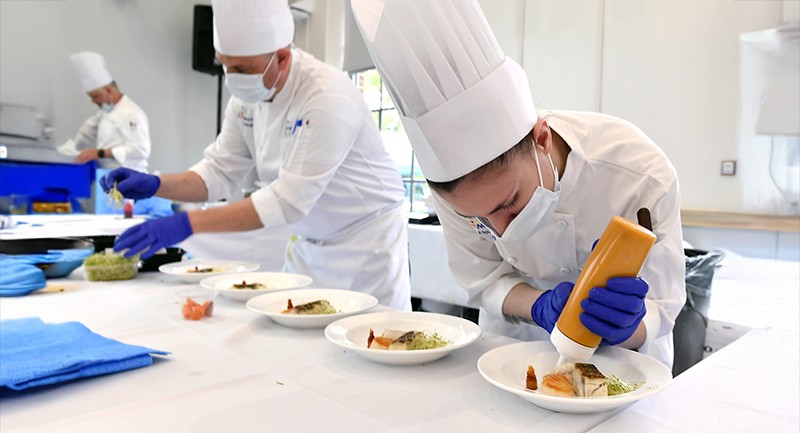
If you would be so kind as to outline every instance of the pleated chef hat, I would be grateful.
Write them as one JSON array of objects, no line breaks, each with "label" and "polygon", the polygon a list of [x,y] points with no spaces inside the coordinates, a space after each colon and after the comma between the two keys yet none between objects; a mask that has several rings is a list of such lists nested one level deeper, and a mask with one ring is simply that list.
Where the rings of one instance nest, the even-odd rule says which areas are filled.
[{"label": "pleated chef hat", "polygon": [[233,56],[247,56],[258,55],[273,52],[288,45],[292,42],[294,33],[294,20],[286,0],[212,0],[214,28],[213,38],[215,50],[221,54]]},{"label": "pleated chef hat", "polygon": [[112,83],[113,79],[106,67],[105,61],[102,55],[94,52],[90,52],[86,51],[73,54],[69,57],[73,67],[79,76],[82,85],[85,91],[88,92],[98,89]]},{"label": "pleated chef hat", "polygon": [[429,180],[440,182],[451,181],[467,174],[496,158],[519,142],[533,127],[537,119],[525,72],[518,64],[504,55],[476,0],[351,0],[352,9],[371,56],[386,85],[401,116],[402,121],[423,172]]}]

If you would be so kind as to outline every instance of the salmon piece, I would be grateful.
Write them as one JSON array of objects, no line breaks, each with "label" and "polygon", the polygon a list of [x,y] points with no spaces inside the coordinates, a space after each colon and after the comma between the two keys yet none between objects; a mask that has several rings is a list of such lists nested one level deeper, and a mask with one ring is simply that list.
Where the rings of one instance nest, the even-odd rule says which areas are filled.
[{"label": "salmon piece", "polygon": [[542,393],[549,395],[562,396],[575,396],[572,384],[569,377],[565,374],[559,373],[552,373],[543,377],[542,382]]},{"label": "salmon piece", "polygon": [[191,315],[192,309],[191,305],[188,304],[188,303],[183,305],[182,310],[183,317],[186,319],[189,319]]},{"label": "salmon piece", "polygon": [[210,301],[205,301],[202,306],[204,314],[207,317],[211,317],[213,313],[214,305],[213,301],[208,300]]}]

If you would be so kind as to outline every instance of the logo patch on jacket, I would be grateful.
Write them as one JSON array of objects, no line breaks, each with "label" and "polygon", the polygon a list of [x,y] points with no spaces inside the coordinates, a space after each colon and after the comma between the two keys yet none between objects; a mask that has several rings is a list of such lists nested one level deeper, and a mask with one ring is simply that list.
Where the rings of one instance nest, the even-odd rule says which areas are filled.
[{"label": "logo patch on jacket", "polygon": [[471,217],[469,218],[465,218],[470,226],[477,234],[483,238],[488,240],[495,241],[496,237],[491,229],[478,219],[479,218]]},{"label": "logo patch on jacket", "polygon": [[239,111],[237,115],[237,117],[243,126],[252,128],[253,126],[253,119],[252,115],[248,116],[248,114],[247,109],[243,106],[242,106]]}]

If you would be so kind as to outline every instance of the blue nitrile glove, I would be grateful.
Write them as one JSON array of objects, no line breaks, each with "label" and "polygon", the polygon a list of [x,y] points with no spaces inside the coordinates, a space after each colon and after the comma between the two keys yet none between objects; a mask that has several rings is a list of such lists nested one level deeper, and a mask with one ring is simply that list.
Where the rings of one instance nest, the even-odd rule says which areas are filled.
[{"label": "blue nitrile glove", "polygon": [[535,323],[552,333],[553,328],[559,317],[567,301],[574,286],[572,282],[561,282],[554,288],[543,293],[534,303],[531,309],[531,315]]},{"label": "blue nitrile glove", "polygon": [[180,213],[172,216],[147,221],[139,225],[130,228],[121,234],[114,244],[114,251],[118,252],[127,249],[124,256],[129,258],[140,252],[145,251],[142,255],[142,259],[149,258],[162,248],[173,245],[188,238],[193,232],[187,213]]},{"label": "blue nitrile glove", "polygon": [[625,277],[616,277],[608,280],[606,287],[594,287],[589,292],[589,297],[580,303],[584,311],[580,316],[581,323],[590,331],[603,338],[601,344],[610,345],[620,344],[632,336],[646,312],[644,300],[649,288],[647,282],[641,278]]},{"label": "blue nitrile glove", "polygon": [[125,198],[136,199],[143,199],[151,197],[155,194],[160,186],[161,182],[159,177],[123,167],[115,169],[99,180],[103,191],[107,193],[117,182],[116,188]]}]

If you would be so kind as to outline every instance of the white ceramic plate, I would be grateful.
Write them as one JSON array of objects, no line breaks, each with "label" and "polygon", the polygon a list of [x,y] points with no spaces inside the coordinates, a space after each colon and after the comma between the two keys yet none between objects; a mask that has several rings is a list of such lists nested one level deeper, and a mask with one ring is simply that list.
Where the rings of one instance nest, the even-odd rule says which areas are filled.
[{"label": "white ceramic plate", "polygon": [[546,395],[538,391],[529,391],[525,389],[525,378],[528,364],[533,366],[540,384],[542,377],[554,369],[558,361],[559,355],[554,346],[548,341],[537,341],[511,344],[494,349],[484,354],[478,361],[478,369],[482,376],[493,385],[515,394],[540,407],[557,412],[576,413],[589,413],[606,411],[654,395],[667,387],[672,379],[671,371],[663,364],[651,357],[626,349],[604,346],[599,348],[588,362],[593,364],[606,376],[615,375],[633,384],[641,383],[640,387],[632,392],[611,397],[591,398],[565,397]]},{"label": "white ceramic plate", "polygon": [[[201,280],[200,285],[207,289],[215,290],[221,295],[239,301],[245,301],[262,294],[271,292],[295,289],[307,286],[313,281],[311,277],[305,275],[277,272],[252,272],[250,273],[243,273],[231,274],[209,277]],[[267,288],[261,289],[233,289],[232,284],[240,284],[244,281],[249,284],[254,283],[262,283]]]},{"label": "white ceramic plate", "polygon": [[[458,317],[440,314],[420,312],[383,312],[352,316],[338,320],[328,325],[325,330],[325,336],[332,342],[346,349],[351,350],[366,358],[376,362],[395,365],[411,365],[431,362],[472,343],[482,334],[480,328],[472,322]],[[366,344],[371,327],[377,336],[387,329],[406,331],[423,331],[429,335],[435,332],[452,343],[442,348],[410,351],[397,351],[368,349]]]},{"label": "white ceramic plate", "polygon": [[[277,323],[290,327],[301,328],[321,328],[339,319],[366,311],[378,304],[378,300],[371,295],[347,290],[323,289],[315,289],[299,289],[288,292],[282,292],[262,294],[247,301],[246,305],[248,309],[265,315]],[[311,315],[283,314],[282,311],[286,310],[288,298],[294,305],[298,305],[323,299],[329,301],[333,307],[340,312],[335,314]]]},{"label": "white ceramic plate", "polygon": [[[261,265],[252,262],[234,261],[193,259],[185,261],[164,264],[159,267],[160,272],[178,277],[182,281],[188,283],[197,283],[204,279],[214,276],[225,274],[244,272],[251,272],[257,270]],[[212,268],[214,272],[198,273],[188,272],[196,267],[200,269],[208,268]]]}]

